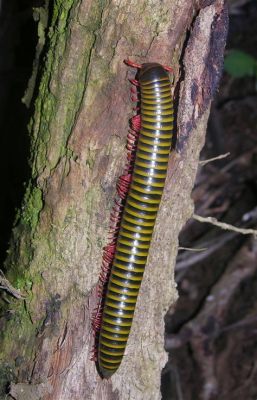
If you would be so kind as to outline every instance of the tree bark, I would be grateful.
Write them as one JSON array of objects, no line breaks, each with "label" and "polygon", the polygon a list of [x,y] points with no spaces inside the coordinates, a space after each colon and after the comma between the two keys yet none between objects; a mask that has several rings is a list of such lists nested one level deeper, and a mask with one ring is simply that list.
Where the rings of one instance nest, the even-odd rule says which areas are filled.
[{"label": "tree bark", "polygon": [[[54,0],[48,24],[45,17],[39,22],[42,45],[42,28],[47,38],[40,58],[43,63],[31,126],[31,177],[18,221],[14,229],[6,264],[9,282],[27,296],[24,301],[13,299],[4,310],[1,319],[2,326],[0,380],[3,399],[6,385],[10,384],[8,397],[18,400],[135,399],[160,399],[160,376],[167,359],[164,349],[164,314],[177,297],[173,276],[173,269],[177,253],[179,231],[194,210],[190,196],[197,169],[199,156],[204,140],[211,99],[216,89],[222,66],[227,23],[227,15],[223,0],[207,1],[116,1]],[[128,78],[134,77],[134,73],[122,63],[126,57],[138,62],[156,61],[174,67],[174,82],[177,111],[177,150],[172,152],[166,184],[128,344],[121,367],[109,381],[102,381],[89,355],[93,345],[90,317],[96,303],[95,289],[100,271],[103,246],[106,242],[110,215],[117,180],[126,162],[126,138],[129,118],[132,114]]]}]

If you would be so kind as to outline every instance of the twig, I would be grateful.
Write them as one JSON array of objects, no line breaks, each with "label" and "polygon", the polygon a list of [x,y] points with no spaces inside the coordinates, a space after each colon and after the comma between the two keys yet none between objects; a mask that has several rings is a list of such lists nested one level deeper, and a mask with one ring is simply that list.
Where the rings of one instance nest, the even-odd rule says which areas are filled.
[{"label": "twig", "polygon": [[252,229],[248,228],[239,228],[233,225],[221,222],[216,219],[217,218],[211,217],[203,217],[196,214],[193,214],[192,218],[199,222],[204,223],[209,223],[215,226],[219,227],[224,230],[234,231],[235,232],[240,233],[245,235],[252,234],[256,237],[257,237],[257,230]]},{"label": "twig", "polygon": [[199,165],[203,166],[210,162],[211,162],[221,159],[228,157],[230,154],[230,152],[226,152],[228,153],[222,154],[221,155],[205,160],[199,161]]},{"label": "twig", "polygon": [[[206,245],[207,250],[203,251],[204,252],[199,252],[189,257],[183,257],[178,256],[178,261],[176,265],[176,273],[181,272],[185,270],[195,264],[201,262],[212,254],[223,246],[228,242],[236,237],[236,233],[232,232],[226,232],[218,238],[215,238],[207,243],[203,243]],[[179,276],[177,279],[179,280]],[[186,256],[186,252],[185,255]]]},{"label": "twig", "polygon": [[[177,277],[178,282],[182,278],[186,271],[186,269],[197,263],[201,262],[223,246],[228,242],[233,239],[237,236],[237,232],[232,231],[228,231],[223,233],[217,238],[212,239],[208,241],[205,241],[200,244],[202,247],[207,249],[205,251],[193,252],[196,253],[189,256],[188,253],[181,253],[178,255],[176,267]],[[241,217],[245,227],[246,226],[252,225],[257,222],[257,207],[256,207],[246,213]]]},{"label": "twig", "polygon": [[0,289],[4,290],[11,294],[13,296],[18,299],[24,299],[26,296],[24,294],[20,293],[20,291],[14,288],[5,276],[2,270],[0,270]]},{"label": "twig", "polygon": [[243,328],[243,329],[248,325],[254,324],[255,328],[256,326],[257,317],[256,316],[254,317],[247,317],[244,319],[233,324],[223,327],[220,331],[220,333],[226,332],[234,329]]},{"label": "twig", "polygon": [[179,245],[178,249],[179,251],[182,250],[190,251],[195,252],[200,252],[205,251],[208,249],[206,248],[196,248],[180,247]]}]

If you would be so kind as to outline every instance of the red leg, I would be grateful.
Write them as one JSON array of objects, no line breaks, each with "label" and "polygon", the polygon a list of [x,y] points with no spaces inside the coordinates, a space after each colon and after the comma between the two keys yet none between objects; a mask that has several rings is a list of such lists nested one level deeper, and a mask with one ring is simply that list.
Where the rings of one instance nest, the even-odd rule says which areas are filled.
[{"label": "red leg", "polygon": [[131,101],[134,102],[139,102],[139,98],[134,96],[131,96]]},{"label": "red leg", "polygon": [[140,69],[141,67],[142,69],[142,65],[134,62],[128,59],[127,59],[123,61],[125,62],[124,63],[129,66]]},{"label": "red leg", "polygon": [[128,174],[120,176],[117,186],[117,192],[121,199],[125,199],[127,195],[131,181],[131,174]]},{"label": "red leg", "polygon": [[134,79],[129,79],[130,83],[138,87],[140,86],[140,84],[138,80]]},{"label": "red leg", "polygon": [[169,72],[174,72],[173,68],[170,67],[165,65],[162,65],[165,70]]},{"label": "red leg", "polygon": [[131,119],[131,123],[132,129],[136,131],[140,131],[141,127],[141,115],[138,114],[134,116]]}]

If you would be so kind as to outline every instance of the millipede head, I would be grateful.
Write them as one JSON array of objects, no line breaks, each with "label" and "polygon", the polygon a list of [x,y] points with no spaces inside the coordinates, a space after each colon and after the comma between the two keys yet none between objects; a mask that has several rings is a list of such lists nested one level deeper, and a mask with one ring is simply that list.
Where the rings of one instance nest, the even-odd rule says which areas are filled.
[{"label": "millipede head", "polygon": [[144,63],[146,64],[142,64],[142,67],[139,72],[139,80],[141,83],[146,82],[150,82],[155,80],[158,75],[158,80],[164,78],[168,77],[168,73],[166,69],[160,64],[156,63]]},{"label": "millipede head", "polygon": [[[136,69],[142,70],[146,67],[144,66],[150,66],[153,68],[155,68],[157,66],[161,66],[164,70],[169,72],[173,72],[173,68],[170,68],[172,67],[166,65],[162,65],[158,63],[153,62],[151,63],[147,63],[139,64],[128,59],[125,59],[124,62],[127,65],[133,68],[138,68]],[[131,83],[137,86],[141,86],[140,85],[139,81],[134,79],[135,80],[130,80]]]}]

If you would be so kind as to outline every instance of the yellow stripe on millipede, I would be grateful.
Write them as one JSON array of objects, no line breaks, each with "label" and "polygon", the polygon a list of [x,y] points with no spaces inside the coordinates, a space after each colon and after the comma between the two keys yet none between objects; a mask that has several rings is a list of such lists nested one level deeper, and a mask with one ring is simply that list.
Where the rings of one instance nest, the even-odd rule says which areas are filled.
[{"label": "yellow stripe on millipede", "polygon": [[[136,299],[130,296],[131,297],[127,296],[126,295],[126,300],[123,300],[127,303],[135,304],[136,303]],[[120,297],[119,296],[115,296],[114,294],[109,292],[108,295],[109,298],[117,301],[122,301]],[[134,307],[133,305],[132,307]]]},{"label": "yellow stripe on millipede", "polygon": [[168,115],[170,116],[172,115],[174,111],[172,107],[168,107],[167,109],[163,110],[162,107],[161,107],[154,110],[148,109],[147,108],[143,111],[145,116],[160,115],[160,116],[164,115]]},{"label": "yellow stripe on millipede", "polygon": [[114,292],[118,294],[122,294],[123,293],[127,295],[125,296],[134,296],[136,297],[138,293],[138,290],[137,292],[133,291],[129,291],[128,287],[127,290],[123,292],[122,289],[123,288],[119,288],[115,287],[110,283],[109,289]]},{"label": "yellow stripe on millipede", "polygon": [[121,356],[119,360],[113,360],[113,359],[109,357],[110,358],[106,358],[101,355],[101,360],[102,360],[109,363],[114,364],[120,364],[121,359],[123,358]]},{"label": "yellow stripe on millipede", "polygon": [[[158,198],[146,198],[142,196],[138,195],[133,192],[131,193],[130,194],[130,195],[132,198],[144,203],[154,204],[158,204],[160,203],[160,199]],[[144,230],[140,228],[137,229],[141,232],[144,232]]]},{"label": "yellow stripe on millipede", "polygon": [[156,125],[155,126],[143,121],[142,122],[142,129],[158,130],[163,131],[171,131],[172,127],[170,126],[161,125],[161,123],[156,122]]},{"label": "yellow stripe on millipede", "polygon": [[[139,169],[136,167],[135,166],[134,171],[135,173],[144,177],[151,178],[149,177],[156,178],[163,178],[163,180],[166,176],[166,174],[164,173],[160,173],[158,172],[158,168],[152,168],[150,165],[147,171],[145,168],[145,170]],[[134,175],[133,180],[135,180],[135,178],[139,179],[136,177]],[[151,169],[153,171],[148,171]],[[154,187],[154,182],[153,185]]]},{"label": "yellow stripe on millipede", "polygon": [[113,311],[112,312],[109,308],[105,310],[106,314],[109,316],[117,318],[128,319],[132,319],[134,314],[134,313],[127,314],[123,313],[123,314]]},{"label": "yellow stripe on millipede", "polygon": [[[111,324],[117,326],[131,326],[131,322],[129,321],[124,321],[122,320],[121,322],[117,323],[117,321],[110,318],[104,316],[103,319],[103,323],[105,322],[109,324]],[[105,331],[103,331],[102,334],[102,336],[108,339],[113,340],[122,341],[126,341],[127,339],[123,337],[116,337],[115,335],[115,340],[113,336],[113,335],[105,333]],[[103,327],[104,329],[104,324]]]},{"label": "yellow stripe on millipede", "polygon": [[144,226],[153,227],[155,223],[155,221],[154,220],[148,221],[139,221],[136,219],[130,217],[126,214],[125,213],[124,218],[125,220],[133,224],[139,225],[140,226]]},{"label": "yellow stripe on millipede", "polygon": [[[149,178],[148,180],[149,181],[147,181],[143,179],[139,179],[141,178],[137,176],[136,178],[134,175],[133,182],[135,182],[140,183],[145,185],[150,184]],[[151,182],[151,186],[161,188],[165,187],[164,186],[164,182]]]},{"label": "yellow stripe on millipede", "polygon": [[[133,185],[132,183],[131,188],[146,194],[162,194],[162,190],[160,189],[153,189],[152,186],[150,191],[146,189],[142,186],[138,185],[137,184],[133,182]],[[147,219],[148,219],[147,216],[141,216],[142,218]],[[155,219],[155,216],[151,216],[151,219]],[[133,215],[133,212],[129,211],[129,213]]]},{"label": "yellow stripe on millipede", "polygon": [[101,353],[102,353],[113,356],[123,356],[124,353],[120,351],[119,353],[119,351],[117,352],[108,351],[107,349],[103,348],[101,348]]},{"label": "yellow stripe on millipede", "polygon": [[[133,311],[135,307],[133,306],[135,305],[124,305],[125,303],[121,301],[116,302],[118,303],[112,302],[112,301],[107,299],[107,302],[106,300],[105,304],[114,308],[118,308],[118,307],[124,310],[129,310]],[[119,333],[125,334],[129,333],[129,330],[119,330]],[[114,330],[113,328],[112,332],[117,333],[117,330]],[[106,330],[108,330],[107,328],[106,326]]]},{"label": "yellow stripe on millipede", "polygon": [[172,122],[174,121],[174,117],[169,114],[169,116],[168,117],[164,117],[160,114],[154,114],[150,115],[144,115],[146,116],[142,117],[142,121],[155,122],[159,120],[164,123]]},{"label": "yellow stripe on millipede", "polygon": [[[144,267],[134,267],[133,270],[135,272],[144,272]],[[125,268],[125,266],[119,263],[118,260],[116,260],[114,265],[118,267],[118,268],[125,269],[124,266]],[[126,270],[128,270],[128,268],[126,265]]]},{"label": "yellow stripe on millipede", "polygon": [[119,328],[118,330],[110,327],[111,326],[109,326],[105,324],[104,326],[104,330],[114,334],[117,334],[128,335],[130,331],[130,328],[126,329],[123,329]]},{"label": "yellow stripe on millipede", "polygon": [[141,134],[140,141],[142,143],[150,145],[158,145],[158,147],[166,147],[170,145],[169,141],[159,141],[159,138],[152,139],[152,140],[148,138],[148,137],[143,134]]},{"label": "yellow stripe on millipede", "polygon": [[121,233],[121,235],[127,238],[135,240],[137,239],[144,242],[145,241],[149,242],[150,239],[148,235],[142,234],[137,233],[139,232],[133,233],[130,231],[126,231],[122,230]]},{"label": "yellow stripe on millipede", "polygon": [[103,362],[101,362],[101,367],[102,367],[107,370],[112,371],[114,371],[114,373],[117,369],[116,365],[115,367],[112,367],[108,365]]},{"label": "yellow stripe on millipede", "polygon": [[[132,239],[133,240],[129,240],[121,235],[119,239],[119,244],[128,246],[132,247],[132,246],[137,248],[142,249],[148,250],[150,246],[149,244],[141,243],[141,240],[140,242]],[[134,242],[136,241],[137,243]]]},{"label": "yellow stripe on millipede", "polygon": [[142,104],[141,107],[142,115],[147,111],[156,112],[154,111],[160,110],[162,112],[166,112],[164,111],[172,109],[172,114],[173,112],[173,103],[169,103],[163,104],[157,103],[159,104],[151,104],[153,105],[146,104]]},{"label": "yellow stripe on millipede", "polygon": [[[158,149],[154,150],[154,147],[160,147],[157,144],[152,146],[152,148],[147,147],[140,143],[138,147],[141,150],[145,152],[147,152],[151,154],[154,152],[156,152],[157,154],[157,150]],[[170,151],[170,148],[166,149],[161,149],[159,148],[158,150],[158,154],[162,154],[169,155]]]},{"label": "yellow stripe on millipede", "polygon": [[163,99],[167,99],[165,98],[170,97],[170,93],[165,91],[166,92],[159,92],[159,93],[157,92],[159,95],[160,96],[156,96],[156,92],[155,93],[152,93],[146,92],[143,94],[143,98],[149,100],[156,100],[156,98]]},{"label": "yellow stripe on millipede", "polygon": [[[138,218],[142,218],[151,220],[155,220],[156,218],[157,213],[151,214],[150,215],[140,212],[141,211],[137,212],[136,210],[133,210],[129,207],[127,207],[126,211],[131,215],[132,215]],[[137,186],[135,182],[133,182],[133,188],[136,188]],[[138,244],[137,248],[138,247],[145,247],[141,245],[143,244]]]},{"label": "yellow stripe on millipede", "polygon": [[170,140],[173,135],[172,136],[172,131],[168,133],[159,130],[158,136],[153,130],[144,130],[142,127],[141,133],[145,136],[153,138],[156,138],[161,137],[162,139],[166,139],[170,141]]},{"label": "yellow stripe on millipede", "polygon": [[117,285],[123,287],[134,289],[138,289],[140,288],[140,284],[133,283],[129,282],[123,282],[119,280],[115,279],[114,274],[112,276],[112,282]]},{"label": "yellow stripe on millipede", "polygon": [[[132,250],[132,248],[137,248],[137,246],[128,245],[128,247],[127,248],[123,246],[122,245],[122,244],[119,239],[119,243],[117,247],[117,251],[120,251],[126,253],[131,254]],[[137,253],[135,253],[139,256],[147,256],[148,252],[148,248],[146,251],[141,251],[143,250],[139,251],[137,249]]]},{"label": "yellow stripe on millipede", "polygon": [[126,275],[125,273],[123,274],[117,271],[117,269],[115,269],[114,274],[114,276],[117,276],[123,279],[128,279],[134,281],[140,281],[142,280],[142,276],[138,276]]},{"label": "yellow stripe on millipede", "polygon": [[121,344],[119,344],[107,342],[105,340],[101,340],[101,343],[106,346],[109,347],[111,347],[117,349],[124,349],[126,345],[127,340],[126,339],[125,343]]},{"label": "yellow stripe on millipede", "polygon": [[[145,264],[145,260],[133,260],[132,256],[131,256],[128,258],[124,257],[126,256],[121,256],[120,254],[116,254],[116,259],[122,261],[126,262],[128,263],[134,261],[132,262],[138,264],[143,265]],[[132,287],[134,286],[129,286]],[[121,287],[121,284],[120,285]]]},{"label": "yellow stripe on millipede", "polygon": [[[158,162],[168,162],[169,158],[168,155],[164,157],[158,157],[155,152],[155,157],[153,157],[154,160]],[[145,160],[149,160],[149,155],[144,153],[143,153],[139,150],[137,153],[137,157],[141,157],[140,158]],[[164,174],[163,176],[165,179],[166,175],[166,174]],[[147,173],[149,174],[148,170],[147,172],[146,170],[146,175]]]},{"label": "yellow stripe on millipede", "polygon": [[[147,169],[148,171],[145,171],[145,176],[154,176],[154,173],[150,174],[149,171],[150,167],[151,168],[157,170],[166,170],[167,168],[167,163],[162,165],[161,167],[159,164],[157,168],[156,163],[157,162],[159,161],[152,161],[152,164],[147,163],[147,159],[145,162],[141,161],[141,159],[138,159],[137,162],[137,166]],[[155,177],[157,177],[156,175]],[[146,173],[147,172],[149,173]]]},{"label": "yellow stripe on millipede", "polygon": [[153,106],[158,105],[166,104],[170,105],[170,99],[168,98],[163,100],[159,99],[154,100],[156,101],[148,99],[144,100],[143,98],[142,103],[144,107],[146,106],[155,105]]},{"label": "yellow stripe on millipede", "polygon": [[155,206],[149,205],[146,206],[148,207],[141,207],[141,206],[137,204],[139,203],[132,200],[134,199],[129,198],[127,199],[127,203],[134,207],[135,208],[139,209],[143,211],[143,210],[150,211],[158,211],[159,205]]}]

